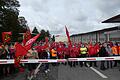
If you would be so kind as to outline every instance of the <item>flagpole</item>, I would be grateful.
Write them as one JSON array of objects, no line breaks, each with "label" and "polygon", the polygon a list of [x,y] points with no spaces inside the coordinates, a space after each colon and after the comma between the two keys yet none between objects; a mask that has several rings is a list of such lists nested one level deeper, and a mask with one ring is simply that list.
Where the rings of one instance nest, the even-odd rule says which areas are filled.
[{"label": "flagpole", "polygon": [[65,24],[65,26],[66,34],[68,39],[69,47],[72,47],[72,44],[70,38],[69,32],[66,26]]}]

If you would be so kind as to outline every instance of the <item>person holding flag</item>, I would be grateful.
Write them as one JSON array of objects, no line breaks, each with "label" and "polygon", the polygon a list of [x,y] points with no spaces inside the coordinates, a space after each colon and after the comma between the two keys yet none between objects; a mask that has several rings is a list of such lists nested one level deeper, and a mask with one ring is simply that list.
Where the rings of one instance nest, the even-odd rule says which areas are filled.
[{"label": "person holding flag", "polygon": [[[28,49],[28,53],[26,55],[27,59],[38,59],[38,53],[36,49],[32,47],[29,51]],[[33,74],[35,76],[34,72],[36,68],[37,64],[36,66],[36,63],[29,63],[28,66],[29,73],[28,76],[28,80]]]},{"label": "person holding flag", "polygon": [[15,61],[14,59],[15,63],[15,67],[18,68],[23,71],[22,67],[21,69],[20,61],[28,52],[28,50],[30,50],[32,45],[40,35],[41,34],[37,34],[36,36],[30,39],[26,42],[25,46],[22,46],[20,43],[16,42],[15,45],[15,51],[16,49],[15,57]]},{"label": "person holding flag", "polygon": [[[97,55],[98,52],[97,51],[96,45],[94,45],[91,43],[89,43],[88,49],[88,53],[89,57],[97,57],[98,53]],[[90,67],[92,67],[92,63],[94,63],[94,66],[97,67],[97,65],[96,61],[90,61]]]}]

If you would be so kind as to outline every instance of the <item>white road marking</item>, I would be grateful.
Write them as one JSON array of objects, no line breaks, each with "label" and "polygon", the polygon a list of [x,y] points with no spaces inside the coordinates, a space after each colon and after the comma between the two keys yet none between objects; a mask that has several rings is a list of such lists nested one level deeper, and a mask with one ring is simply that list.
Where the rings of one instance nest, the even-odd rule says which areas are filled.
[{"label": "white road marking", "polygon": [[[91,69],[96,73],[103,78],[109,78],[106,76],[96,69],[92,67],[89,68]],[[88,63],[87,66],[90,66]]]},{"label": "white road marking", "polygon": [[103,74],[99,71],[92,67],[89,68],[91,69],[95,72],[100,76],[103,78],[109,78]]},{"label": "white road marking", "polygon": [[42,64],[43,63],[40,63],[35,70],[33,75],[31,76],[29,80],[32,80],[33,77],[36,76],[37,72],[38,74],[39,69]]}]

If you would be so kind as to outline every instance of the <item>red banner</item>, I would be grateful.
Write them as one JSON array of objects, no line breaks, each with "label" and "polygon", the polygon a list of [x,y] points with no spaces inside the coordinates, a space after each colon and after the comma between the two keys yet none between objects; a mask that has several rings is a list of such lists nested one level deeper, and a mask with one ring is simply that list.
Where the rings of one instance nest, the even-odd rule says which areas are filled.
[{"label": "red banner", "polygon": [[9,42],[11,39],[12,32],[2,32],[2,38],[3,42]]},{"label": "red banner", "polygon": [[16,52],[15,55],[14,61],[15,67],[19,69],[20,72],[24,72],[24,68],[20,65],[20,61],[22,58],[22,57],[26,55],[28,51],[20,44],[17,42],[15,45]]},{"label": "red banner", "polygon": [[15,44],[16,51],[15,55],[16,57],[23,56],[27,54],[27,50],[20,44],[18,43]]},{"label": "red banner", "polygon": [[35,42],[40,35],[41,34],[37,34],[37,35],[27,41],[24,47],[26,48],[26,50],[32,49],[31,48],[32,44]]}]

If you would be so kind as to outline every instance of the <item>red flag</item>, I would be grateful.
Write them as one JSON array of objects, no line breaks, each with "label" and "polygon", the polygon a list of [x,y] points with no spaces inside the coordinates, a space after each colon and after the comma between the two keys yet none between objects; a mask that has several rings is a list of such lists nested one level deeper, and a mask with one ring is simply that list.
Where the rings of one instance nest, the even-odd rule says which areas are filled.
[{"label": "red flag", "polygon": [[31,34],[29,29],[28,32],[27,30],[25,34],[24,32],[23,38],[24,36],[23,42],[24,46],[28,40],[31,39]]},{"label": "red flag", "polygon": [[20,64],[20,60],[21,60],[23,56],[27,54],[27,50],[20,44],[17,42],[15,45],[16,53],[15,54],[14,63],[16,68],[19,68],[20,71],[24,71]]},{"label": "red flag", "polygon": [[41,34],[37,34],[37,35],[27,41],[24,47],[26,48],[26,50],[32,49],[31,48],[32,44],[33,44],[40,35]]},{"label": "red flag", "polygon": [[48,43],[49,41],[48,37],[45,37],[45,42]]},{"label": "red flag", "polygon": [[15,44],[16,51],[15,55],[16,57],[23,56],[27,54],[27,50],[20,44],[18,43]]},{"label": "red flag", "polygon": [[67,27],[65,26],[67,38],[68,38],[69,46],[70,47],[72,47],[72,45],[69,34]]},{"label": "red flag", "polygon": [[3,42],[8,42],[12,39],[9,37],[13,34],[10,32],[2,32],[2,38]]},{"label": "red flag", "polygon": [[45,46],[44,44],[45,49],[49,47],[49,41],[48,37],[45,37]]}]

